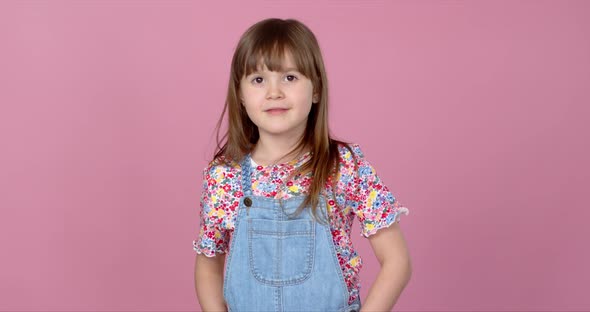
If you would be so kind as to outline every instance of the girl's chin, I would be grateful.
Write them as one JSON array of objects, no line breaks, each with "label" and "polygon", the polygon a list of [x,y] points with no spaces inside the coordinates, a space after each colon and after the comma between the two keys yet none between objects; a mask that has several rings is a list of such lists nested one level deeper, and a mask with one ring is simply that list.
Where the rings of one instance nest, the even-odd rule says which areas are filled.
[{"label": "girl's chin", "polygon": [[270,128],[264,128],[258,127],[259,131],[262,132],[266,133],[270,135],[285,135],[292,134],[294,129],[295,128],[286,128],[282,127]]}]

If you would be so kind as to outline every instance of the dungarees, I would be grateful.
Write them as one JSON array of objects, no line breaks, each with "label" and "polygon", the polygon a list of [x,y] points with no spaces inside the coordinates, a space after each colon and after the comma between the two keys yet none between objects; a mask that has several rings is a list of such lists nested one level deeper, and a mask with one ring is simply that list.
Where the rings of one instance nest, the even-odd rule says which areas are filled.
[{"label": "dungarees", "polygon": [[[289,218],[303,201],[306,196],[297,196],[282,200],[283,209],[277,199],[253,195],[251,187],[251,169],[250,154],[247,154],[241,164],[242,171],[241,180],[244,195],[240,201],[224,273],[223,295],[228,307],[229,312],[248,311],[322,311],[355,312],[360,310],[361,303],[359,298],[349,306],[349,294],[335,250],[329,226],[319,223],[313,219],[308,206],[298,216]],[[323,220],[327,220],[325,197],[320,196],[318,211]]]}]

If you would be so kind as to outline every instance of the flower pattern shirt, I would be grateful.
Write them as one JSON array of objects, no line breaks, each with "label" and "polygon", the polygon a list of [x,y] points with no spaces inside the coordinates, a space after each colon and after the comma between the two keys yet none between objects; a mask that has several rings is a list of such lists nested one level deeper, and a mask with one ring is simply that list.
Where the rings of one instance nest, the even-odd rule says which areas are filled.
[{"label": "flower pattern shirt", "polygon": [[[326,205],[330,215],[330,226],[336,252],[349,293],[349,305],[359,296],[360,284],[359,273],[363,265],[362,260],[353,247],[351,239],[351,230],[355,216],[360,223],[361,235],[368,238],[379,230],[399,221],[402,213],[409,214],[409,210],[401,205],[381,180],[374,168],[366,159],[358,144],[350,144],[353,154],[343,145],[338,146],[340,154],[340,165],[337,186],[333,190],[331,178],[325,184]],[[229,243],[233,230],[240,199],[244,194],[241,189],[239,164],[234,167],[209,164],[203,171],[202,193],[200,203],[200,228],[198,238],[193,241],[193,249],[198,253],[211,257],[218,253],[229,253]],[[252,195],[273,198],[284,198],[305,195],[311,183],[312,174],[296,175],[289,181],[283,181],[293,170],[307,161],[312,156],[309,152],[290,162],[269,166],[259,166],[252,159]],[[357,160],[358,167],[356,173],[353,157]]]}]

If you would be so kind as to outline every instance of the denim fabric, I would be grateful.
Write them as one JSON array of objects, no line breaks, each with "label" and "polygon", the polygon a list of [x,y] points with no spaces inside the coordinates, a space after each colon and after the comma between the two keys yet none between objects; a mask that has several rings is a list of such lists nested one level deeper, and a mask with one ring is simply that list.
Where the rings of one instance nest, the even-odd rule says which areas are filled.
[{"label": "denim fabric", "polygon": [[[241,181],[244,194],[240,201],[229,251],[226,261],[224,276],[223,295],[230,312],[247,311],[326,311],[351,312],[360,310],[360,298],[348,305],[349,293],[335,251],[329,226],[315,221],[308,206],[297,216],[292,215],[306,197],[297,196],[282,201],[282,208],[279,199],[253,196],[251,185],[251,162],[249,153],[241,163],[242,169]],[[326,220],[325,198],[320,195],[319,216],[322,220]]]}]

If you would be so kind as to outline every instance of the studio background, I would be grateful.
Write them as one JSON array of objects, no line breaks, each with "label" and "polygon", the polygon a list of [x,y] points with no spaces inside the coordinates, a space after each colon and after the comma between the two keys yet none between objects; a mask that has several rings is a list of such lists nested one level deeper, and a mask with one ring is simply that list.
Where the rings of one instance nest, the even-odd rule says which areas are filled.
[{"label": "studio background", "polygon": [[[225,100],[232,52],[240,35],[252,24],[267,17],[296,18],[310,27],[319,40],[326,63],[330,90],[330,124],[335,137],[358,143],[389,189],[411,212],[400,221],[412,257],[413,277],[393,310],[402,311],[590,311],[590,264],[587,191],[589,174],[590,1],[322,1],[2,0],[0,4],[0,239],[0,311],[197,311],[199,307],[194,288],[194,258],[192,240],[198,236],[201,174],[213,152],[215,141],[213,131]],[[361,295],[363,301],[378,271],[378,263],[355,221],[352,238],[364,261]]]}]

